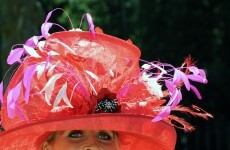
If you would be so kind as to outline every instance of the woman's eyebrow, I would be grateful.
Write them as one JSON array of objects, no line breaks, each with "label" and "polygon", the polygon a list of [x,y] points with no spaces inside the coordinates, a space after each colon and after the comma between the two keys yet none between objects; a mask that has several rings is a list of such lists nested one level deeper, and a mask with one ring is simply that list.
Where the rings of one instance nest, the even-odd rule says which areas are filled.
[{"label": "woman's eyebrow", "polygon": [[113,137],[117,136],[116,135],[116,132],[112,131],[104,130],[99,130],[99,133],[107,133]]}]

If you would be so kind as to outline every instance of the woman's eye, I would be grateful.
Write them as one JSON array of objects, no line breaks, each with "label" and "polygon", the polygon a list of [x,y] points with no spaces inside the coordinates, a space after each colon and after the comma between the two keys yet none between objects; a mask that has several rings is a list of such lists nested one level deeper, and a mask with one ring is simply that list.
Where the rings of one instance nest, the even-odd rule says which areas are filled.
[{"label": "woman's eye", "polygon": [[81,131],[73,131],[69,133],[68,137],[73,138],[79,138],[83,137],[83,132]]},{"label": "woman's eye", "polygon": [[98,139],[108,141],[112,139],[112,137],[107,133],[100,133],[99,132]]}]

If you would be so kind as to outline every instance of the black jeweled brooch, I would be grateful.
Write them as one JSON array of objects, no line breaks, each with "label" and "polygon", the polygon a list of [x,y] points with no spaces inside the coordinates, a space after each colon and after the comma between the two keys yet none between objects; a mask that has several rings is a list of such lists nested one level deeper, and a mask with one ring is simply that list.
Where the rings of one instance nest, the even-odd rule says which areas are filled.
[{"label": "black jeweled brooch", "polygon": [[104,99],[99,102],[98,103],[96,109],[96,113],[103,113],[103,112],[107,113],[111,113],[118,112],[120,109],[120,107],[118,103],[117,99],[112,99],[106,98]]}]

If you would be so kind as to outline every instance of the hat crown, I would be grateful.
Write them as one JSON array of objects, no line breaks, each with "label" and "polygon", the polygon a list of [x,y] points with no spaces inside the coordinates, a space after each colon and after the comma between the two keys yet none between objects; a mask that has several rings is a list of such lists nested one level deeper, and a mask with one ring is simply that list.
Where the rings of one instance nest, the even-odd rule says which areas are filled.
[{"label": "hat crown", "polygon": [[[136,79],[138,78],[140,71],[139,66],[140,50],[132,44],[126,41],[104,34],[96,33],[95,39],[90,32],[68,31],[63,32],[58,32],[50,35],[46,41],[44,47],[38,47],[36,51],[41,56],[37,58],[33,57],[26,57],[19,68],[14,75],[4,95],[4,105],[6,106],[8,101],[10,92],[18,86],[20,86],[19,98],[14,101],[16,105],[12,111],[14,117],[11,118],[7,117],[9,110],[5,107],[2,108],[2,121],[3,127],[7,130],[29,123],[42,120],[46,120],[68,116],[94,113],[98,102],[97,94],[102,88],[106,88],[115,94],[123,85],[128,83],[131,78]],[[29,79],[25,75],[29,67],[34,71],[30,77],[32,78],[30,82],[29,96],[28,101],[26,97],[27,92],[25,80]]]}]

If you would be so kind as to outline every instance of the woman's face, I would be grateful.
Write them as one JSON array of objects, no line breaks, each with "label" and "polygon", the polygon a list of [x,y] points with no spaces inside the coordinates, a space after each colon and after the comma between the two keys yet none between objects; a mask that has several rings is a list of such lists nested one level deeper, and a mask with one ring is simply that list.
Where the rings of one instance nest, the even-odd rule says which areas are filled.
[{"label": "woman's face", "polygon": [[116,133],[112,131],[96,130],[69,130],[65,131],[60,131],[55,133],[54,138],[51,142],[46,142],[46,147],[50,147],[47,149],[54,150],[119,150],[119,146],[118,142],[117,135]]}]

